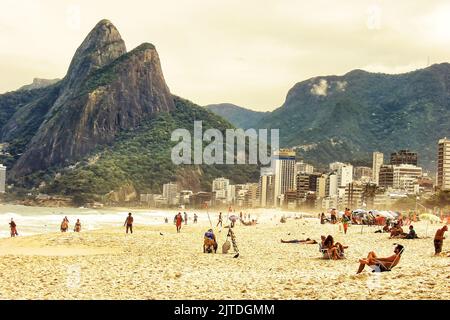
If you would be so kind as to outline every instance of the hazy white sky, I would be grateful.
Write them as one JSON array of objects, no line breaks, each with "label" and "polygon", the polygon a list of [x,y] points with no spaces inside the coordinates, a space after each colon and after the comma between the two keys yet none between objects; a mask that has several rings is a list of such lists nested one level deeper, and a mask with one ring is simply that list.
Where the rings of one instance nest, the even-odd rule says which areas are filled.
[{"label": "hazy white sky", "polygon": [[450,1],[428,0],[343,0],[339,1],[309,0],[125,0],[2,0],[0,12],[0,93],[12,90],[31,82],[34,77],[49,78],[63,78],[76,49],[95,24],[103,18],[111,20],[119,30],[129,50],[144,42],[150,42],[157,46],[167,83],[173,93],[189,99],[201,105],[228,102],[257,110],[271,110],[282,104],[288,91],[295,83],[314,76],[345,73],[356,68],[380,72],[398,73],[425,67],[429,56],[431,63],[450,61]]}]

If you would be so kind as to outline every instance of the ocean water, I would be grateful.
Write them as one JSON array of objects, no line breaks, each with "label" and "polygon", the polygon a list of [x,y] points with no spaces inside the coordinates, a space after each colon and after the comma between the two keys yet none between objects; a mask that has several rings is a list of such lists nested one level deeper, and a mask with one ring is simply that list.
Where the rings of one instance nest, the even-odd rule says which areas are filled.
[{"label": "ocean water", "polygon": [[[16,205],[4,205],[0,204],[0,238],[9,237],[10,233],[9,223],[12,217],[17,225],[19,236],[23,236],[53,232],[59,232],[62,220],[66,215],[69,220],[69,232],[72,232],[77,219],[80,219],[82,226],[82,230],[93,230],[108,227],[118,227],[123,226],[129,211],[110,209],[70,208],[61,208],[31,207]],[[153,225],[164,224],[165,217],[169,218],[169,223],[173,223],[173,218],[178,211],[150,210],[131,210],[136,225]],[[193,219],[193,212],[187,212],[189,221]],[[199,214],[199,221],[207,218]]]},{"label": "ocean water", "polygon": [[[41,207],[33,207],[16,205],[0,204],[0,238],[9,237],[10,233],[9,223],[12,217],[16,223],[19,236],[25,236],[60,231],[60,225],[64,217],[67,216],[69,220],[69,232],[72,232],[76,221],[79,218],[82,225],[82,230],[92,230],[110,227],[122,227],[129,212],[132,212],[135,225],[160,225],[165,224],[164,218],[168,218],[169,224],[173,224],[173,218],[179,212],[176,210],[147,210],[143,209],[126,211],[126,209],[57,208]],[[243,211],[251,214],[251,219],[256,219],[260,222],[265,223],[278,223],[282,215],[288,218],[301,217],[308,219],[312,216],[306,213],[294,212],[286,212],[275,209],[254,209]],[[200,211],[180,210],[182,213],[186,211],[188,215],[188,223],[192,224],[194,212],[198,215],[198,219],[199,223],[205,223],[209,226],[210,219],[213,227],[217,224],[218,210]],[[227,224],[227,217],[233,215],[239,216],[238,210],[234,213],[230,213],[222,211],[224,225]]]}]

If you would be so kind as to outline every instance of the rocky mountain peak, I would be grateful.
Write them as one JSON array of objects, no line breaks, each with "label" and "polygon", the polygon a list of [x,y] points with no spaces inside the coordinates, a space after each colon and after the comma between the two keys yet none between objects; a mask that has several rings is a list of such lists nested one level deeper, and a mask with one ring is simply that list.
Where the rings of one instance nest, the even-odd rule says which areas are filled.
[{"label": "rocky mountain peak", "polygon": [[92,72],[112,62],[127,52],[125,43],[116,27],[108,20],[104,19],[99,22],[91,31],[76,51],[71,63],[66,77],[67,87],[71,88],[84,79]]}]

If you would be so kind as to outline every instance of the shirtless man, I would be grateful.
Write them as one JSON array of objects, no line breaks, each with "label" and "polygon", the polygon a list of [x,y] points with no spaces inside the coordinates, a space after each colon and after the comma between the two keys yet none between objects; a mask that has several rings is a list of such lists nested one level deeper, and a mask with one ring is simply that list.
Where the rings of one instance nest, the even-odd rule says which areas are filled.
[{"label": "shirtless man", "polygon": [[373,268],[378,266],[378,270],[383,271],[389,270],[394,267],[399,263],[404,247],[398,244],[394,250],[394,255],[386,258],[378,258],[374,252],[369,252],[367,259],[359,259],[360,265],[357,274],[361,273],[366,265],[370,266]]},{"label": "shirtless man", "polygon": [[133,232],[132,226],[133,224],[134,218],[132,217],[132,213],[129,213],[128,216],[125,221],[124,226],[126,226],[126,233],[128,234],[129,229],[132,235]]},{"label": "shirtless man", "polygon": [[445,239],[444,234],[448,229],[447,225],[446,225],[441,228],[437,230],[434,239],[435,255],[439,255],[442,251],[443,241]]}]

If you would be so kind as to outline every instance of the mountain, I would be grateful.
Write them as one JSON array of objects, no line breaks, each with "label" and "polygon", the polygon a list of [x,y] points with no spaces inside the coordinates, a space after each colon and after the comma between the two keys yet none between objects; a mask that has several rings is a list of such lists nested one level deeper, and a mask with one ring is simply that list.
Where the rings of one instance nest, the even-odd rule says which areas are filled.
[{"label": "mountain", "polygon": [[18,89],[18,91],[25,90],[31,90],[35,89],[44,88],[54,84],[60,81],[60,79],[48,79],[34,78],[32,83],[28,85],[25,85]]},{"label": "mountain", "polygon": [[269,112],[259,112],[248,109],[232,104],[226,103],[220,104],[212,104],[205,106],[208,110],[220,116],[225,118],[238,128],[249,129],[247,128],[252,128]]},{"label": "mountain", "polygon": [[[346,161],[371,164],[371,152],[378,150],[387,154],[400,149],[410,149],[419,152],[419,164],[429,170],[434,171],[437,154],[437,140],[450,134],[450,64],[442,63],[408,73],[394,75],[354,70],[342,76],[331,76],[315,77],[297,84],[288,92],[284,105],[267,114],[255,124],[251,121],[248,123],[258,128],[280,128],[280,142],[282,146],[295,147],[302,158],[323,165],[333,161]],[[233,123],[225,109],[220,113]],[[246,127],[246,118],[242,118],[239,124]]]},{"label": "mountain", "polygon": [[[193,128],[194,120],[204,120],[203,126],[223,130],[233,127],[229,122],[186,100],[173,96],[165,82],[158,54],[154,45],[145,43],[128,52],[119,32],[109,20],[102,20],[94,28],[76,51],[65,77],[56,83],[0,95],[0,143],[4,146],[0,161],[12,168],[8,173],[8,180],[19,186],[31,188],[41,185],[42,191],[58,194],[85,196],[91,198],[113,192],[134,194],[142,192],[160,192],[162,184],[178,179],[180,184],[186,188],[200,189],[210,185],[212,178],[223,174],[215,166],[174,166],[170,158],[171,150],[170,131],[179,128]],[[242,166],[236,170],[236,180],[257,178],[257,166]]]}]

